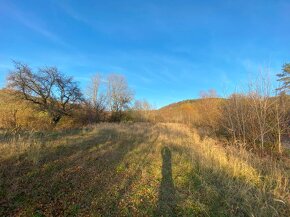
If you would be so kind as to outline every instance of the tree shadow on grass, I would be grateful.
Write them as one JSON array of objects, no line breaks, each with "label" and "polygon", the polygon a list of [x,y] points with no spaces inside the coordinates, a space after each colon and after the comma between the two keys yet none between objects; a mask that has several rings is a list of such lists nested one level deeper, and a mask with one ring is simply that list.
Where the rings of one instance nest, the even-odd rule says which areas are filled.
[{"label": "tree shadow on grass", "polygon": [[176,202],[175,189],[172,176],[171,150],[167,147],[163,147],[161,151],[162,159],[162,178],[160,186],[159,195],[158,205],[156,213],[157,216],[176,216]]},{"label": "tree shadow on grass", "polygon": [[[122,216],[119,204],[126,195],[126,194],[130,194],[133,187],[134,182],[138,182],[138,179],[141,179],[142,173],[146,165],[150,160],[150,157],[148,157],[151,151],[150,148],[151,145],[154,145],[158,138],[158,134],[156,138],[155,136],[151,141],[149,139],[146,144],[146,145],[141,148],[138,152],[140,152],[137,154],[143,154],[140,157],[138,164],[136,165],[134,170],[132,174],[127,178],[125,182],[118,191],[118,195],[114,200],[112,203],[108,204],[110,206],[109,207],[106,212],[110,212],[111,216]],[[132,208],[128,208],[127,213],[128,213],[132,212]],[[109,213],[104,213],[107,214]]]},{"label": "tree shadow on grass", "polygon": [[[14,158],[3,161],[0,167],[0,175],[5,179],[3,183],[3,189],[6,190],[3,194],[4,198],[0,203],[4,207],[0,213],[4,214],[20,212],[25,213],[29,206],[32,212],[35,210],[46,210],[46,214],[55,216],[60,215],[64,215],[70,208],[76,206],[71,204],[79,204],[81,210],[86,213],[90,210],[92,201],[96,195],[101,195],[121,180],[123,176],[118,174],[115,169],[128,153],[147,140],[148,134],[136,133],[132,134],[128,132],[120,134],[119,130],[105,128],[98,131],[96,135],[91,135],[87,137],[75,140],[56,148],[54,147],[45,147],[45,151],[38,165],[34,165],[29,161],[25,160],[25,154],[16,163]],[[7,190],[12,188],[12,192]],[[94,206],[98,207],[102,204]]]}]

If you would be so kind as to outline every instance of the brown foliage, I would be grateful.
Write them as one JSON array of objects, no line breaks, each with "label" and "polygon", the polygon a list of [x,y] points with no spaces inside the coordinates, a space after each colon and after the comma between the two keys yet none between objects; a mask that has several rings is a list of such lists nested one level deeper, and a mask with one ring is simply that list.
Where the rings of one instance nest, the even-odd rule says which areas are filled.
[{"label": "brown foliage", "polygon": [[225,99],[219,98],[204,98],[206,99],[190,100],[184,101],[177,103],[164,107],[157,111],[157,120],[163,122],[170,122],[183,123],[197,127],[201,127],[206,128],[210,131],[213,132],[217,131],[219,127],[221,115],[221,111],[220,109],[222,104],[224,103]]}]

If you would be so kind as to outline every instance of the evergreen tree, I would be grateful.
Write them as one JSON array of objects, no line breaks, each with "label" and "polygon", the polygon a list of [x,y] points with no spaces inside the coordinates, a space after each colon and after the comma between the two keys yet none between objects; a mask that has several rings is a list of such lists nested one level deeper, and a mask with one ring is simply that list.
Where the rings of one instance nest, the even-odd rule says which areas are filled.
[{"label": "evergreen tree", "polygon": [[277,74],[278,78],[278,80],[276,81],[282,82],[281,87],[277,88],[277,91],[278,89],[281,93],[285,93],[288,94],[290,90],[290,64],[288,63],[289,64],[284,64],[282,73]]}]

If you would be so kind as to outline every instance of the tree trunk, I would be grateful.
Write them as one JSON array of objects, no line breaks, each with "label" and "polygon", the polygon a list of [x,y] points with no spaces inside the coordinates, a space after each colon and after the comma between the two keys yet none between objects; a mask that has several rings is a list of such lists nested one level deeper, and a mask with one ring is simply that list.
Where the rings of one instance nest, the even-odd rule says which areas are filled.
[{"label": "tree trunk", "polygon": [[54,117],[53,115],[51,122],[53,125],[54,126],[56,126],[59,122],[61,120],[61,116],[59,115],[55,115]]},{"label": "tree trunk", "polygon": [[278,150],[279,154],[282,154],[282,147],[281,138],[281,134],[279,130],[278,135]]}]

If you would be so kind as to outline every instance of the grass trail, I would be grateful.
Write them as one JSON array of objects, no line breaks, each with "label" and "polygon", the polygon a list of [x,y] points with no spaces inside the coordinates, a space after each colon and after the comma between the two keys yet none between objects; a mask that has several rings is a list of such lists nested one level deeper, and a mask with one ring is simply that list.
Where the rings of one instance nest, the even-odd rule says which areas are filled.
[{"label": "grass trail", "polygon": [[146,124],[103,124],[98,126],[67,132],[42,136],[15,142],[14,146],[21,143],[22,147],[11,152],[13,145],[7,150],[8,141],[2,141],[2,156],[0,160],[0,216],[252,216],[287,216],[289,212],[289,191],[288,178],[289,167],[283,170],[277,164],[275,171],[262,171],[263,162],[256,163],[254,158],[244,151],[223,147],[209,138],[201,140],[197,134],[184,126],[173,124],[160,124],[156,125]]}]

